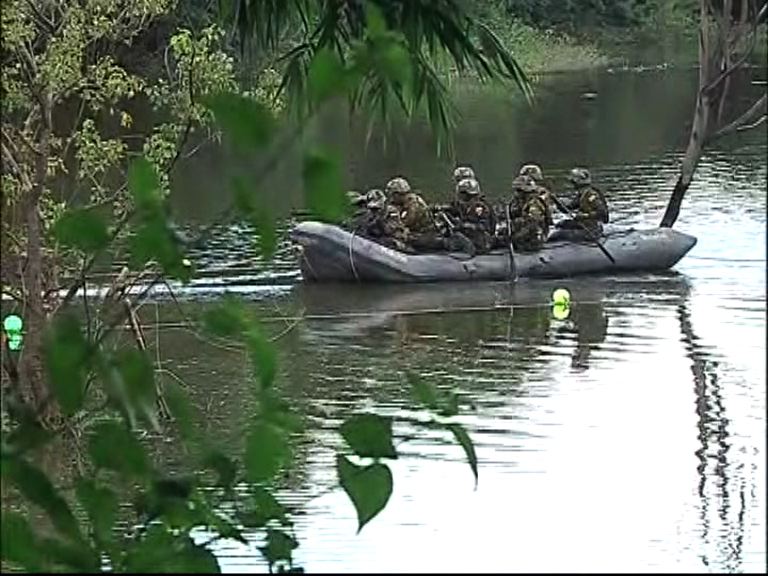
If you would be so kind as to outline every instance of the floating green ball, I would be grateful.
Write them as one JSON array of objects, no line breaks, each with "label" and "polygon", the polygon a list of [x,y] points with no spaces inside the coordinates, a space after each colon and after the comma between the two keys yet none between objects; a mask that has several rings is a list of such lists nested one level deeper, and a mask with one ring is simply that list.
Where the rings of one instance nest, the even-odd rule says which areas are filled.
[{"label": "floating green ball", "polygon": [[552,295],[552,301],[554,305],[569,306],[571,298],[568,290],[564,288],[559,288],[554,291]]},{"label": "floating green ball", "polygon": [[22,331],[23,323],[22,319],[16,315],[12,314],[7,316],[4,320],[3,325],[5,330],[9,335],[15,333],[19,333]]},{"label": "floating green ball", "polygon": [[552,314],[555,319],[560,320],[564,320],[568,318],[570,313],[570,307],[566,305],[560,304],[554,304],[552,307]]},{"label": "floating green ball", "polygon": [[8,342],[8,346],[11,351],[16,351],[20,349],[22,344],[23,340],[22,336],[18,333],[13,333],[9,335]]}]

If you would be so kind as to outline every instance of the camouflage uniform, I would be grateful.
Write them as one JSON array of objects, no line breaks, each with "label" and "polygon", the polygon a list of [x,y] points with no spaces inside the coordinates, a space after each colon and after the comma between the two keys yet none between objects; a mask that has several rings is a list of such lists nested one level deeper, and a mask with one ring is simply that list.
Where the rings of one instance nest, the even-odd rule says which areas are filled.
[{"label": "camouflage uniform", "polygon": [[367,223],[369,215],[369,210],[367,206],[367,194],[361,194],[355,191],[348,191],[347,196],[349,203],[352,208],[352,215],[342,222],[342,227],[348,230],[358,233]]},{"label": "camouflage uniform", "polygon": [[418,251],[436,251],[444,248],[444,242],[442,236],[436,226],[429,207],[420,195],[412,191],[407,181],[403,178],[395,178],[389,181],[386,188],[389,199],[390,206],[396,209],[400,219],[407,232],[407,242],[414,249]]},{"label": "camouflage uniform", "polygon": [[368,192],[368,217],[360,235],[374,240],[388,247],[403,251],[408,251],[408,233],[400,218],[399,211],[394,207],[387,204],[385,195],[381,190],[375,189]]},{"label": "camouflage uniform", "polygon": [[510,205],[510,210],[512,234],[511,240],[514,247],[524,252],[540,250],[548,236],[551,213],[545,201],[540,194],[539,189],[531,177],[527,176],[518,176],[513,183],[515,194]]},{"label": "camouflage uniform", "polygon": [[547,221],[549,226],[553,225],[552,212],[554,204],[550,191],[543,185],[544,179],[542,169],[536,164],[527,164],[520,168],[519,176],[528,176],[534,181],[539,195],[544,202],[547,208]]},{"label": "camouflage uniform", "polygon": [[458,227],[461,233],[469,239],[478,253],[485,253],[493,248],[496,225],[495,214],[483,197],[478,182],[473,178],[466,178],[457,183],[456,190],[458,197],[449,208],[448,213],[459,221]]},{"label": "camouflage uniform", "polygon": [[587,169],[573,168],[569,175],[569,180],[574,187],[576,194],[572,200],[566,203],[566,207],[570,210],[576,210],[575,217],[558,223],[558,228],[567,229],[589,230],[593,235],[598,236],[602,234],[603,228],[602,224],[609,222],[609,214],[606,200],[603,194],[591,185],[591,177]]}]

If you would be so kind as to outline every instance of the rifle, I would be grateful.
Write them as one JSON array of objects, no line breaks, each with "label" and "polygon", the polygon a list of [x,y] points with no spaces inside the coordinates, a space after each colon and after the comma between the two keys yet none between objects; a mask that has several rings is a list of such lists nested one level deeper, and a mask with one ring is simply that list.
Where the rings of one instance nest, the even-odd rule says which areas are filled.
[{"label": "rifle", "polygon": [[617,264],[614,258],[610,253],[587,227],[577,219],[570,209],[569,210],[559,198],[550,190],[549,193],[553,201],[558,207],[563,212],[570,218],[580,226],[587,235],[588,238],[594,242],[604,255],[614,264]]},{"label": "rifle", "polygon": [[433,219],[437,215],[444,221],[447,227],[449,235],[452,235],[456,229],[456,225],[451,220],[441,207],[437,207],[432,211]]}]

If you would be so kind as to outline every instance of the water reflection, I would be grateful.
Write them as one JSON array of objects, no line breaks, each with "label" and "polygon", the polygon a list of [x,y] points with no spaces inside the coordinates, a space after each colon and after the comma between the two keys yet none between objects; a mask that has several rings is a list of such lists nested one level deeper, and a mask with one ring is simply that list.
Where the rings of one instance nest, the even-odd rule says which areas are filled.
[{"label": "water reflection", "polygon": [[[697,468],[699,479],[697,492],[700,499],[700,514],[702,533],[701,561],[706,566],[712,565],[712,555],[730,572],[740,570],[745,526],[745,478],[740,474],[733,478],[735,463],[730,461],[729,454],[731,446],[729,427],[718,374],[720,367],[718,362],[709,358],[699,347],[699,340],[694,331],[688,301],[678,305],[678,316],[688,358],[690,359],[695,391],[695,407],[700,448],[695,451],[699,461]],[[738,492],[737,511],[735,521],[731,518],[732,495],[734,490]],[[715,507],[715,517],[710,513],[713,503]],[[715,552],[710,551],[714,544]]]},{"label": "water reflection", "polygon": [[[209,246],[193,256],[204,274],[183,293],[188,313],[200,312],[225,291],[239,291],[281,337],[279,386],[314,425],[297,439],[297,463],[284,483],[284,495],[299,512],[300,562],[311,571],[494,570],[595,571],[599,570],[758,571],[765,568],[765,289],[766,133],[755,131],[722,141],[703,156],[677,227],[700,238],[696,248],[670,274],[537,282],[409,286],[333,286],[300,284],[290,245],[282,243],[275,262],[267,268],[259,264],[248,229],[221,229]],[[539,107],[528,111],[502,94],[472,94],[460,103],[459,154],[477,168],[491,197],[505,192],[510,173],[522,162],[537,159],[557,186],[568,167],[585,162],[608,195],[612,211],[623,225],[640,227],[657,224],[677,173],[695,86],[695,72],[651,71],[641,77],[625,74],[566,75],[541,86]],[[414,413],[401,372],[414,370],[472,399],[478,410],[461,418],[476,442],[482,477],[477,492],[461,451],[440,435],[420,435],[394,464],[395,492],[388,509],[357,536],[353,509],[342,493],[311,498],[335,481],[332,450],[342,444],[334,426],[351,411],[372,410],[402,418]],[[166,328],[159,332],[163,358],[186,382],[210,429],[224,446],[238,446],[249,415],[248,368],[241,354],[215,348],[182,330]],[[435,158],[424,124],[403,128],[386,150],[374,142],[367,150],[354,126],[348,132],[330,118],[331,140],[348,149],[348,184],[362,187],[403,170],[434,200],[448,190],[451,160]],[[191,220],[216,212],[227,196],[208,192],[221,181],[222,164],[200,158],[175,201]],[[266,570],[255,551],[224,542],[217,551],[226,570]],[[280,203],[299,204],[301,185],[297,163],[263,188],[276,190]],[[569,319],[553,319],[549,302],[553,289],[566,286],[574,300]],[[598,92],[594,101],[579,99],[585,90]],[[161,319],[179,315],[161,304]],[[414,432],[403,422],[397,433]]]}]

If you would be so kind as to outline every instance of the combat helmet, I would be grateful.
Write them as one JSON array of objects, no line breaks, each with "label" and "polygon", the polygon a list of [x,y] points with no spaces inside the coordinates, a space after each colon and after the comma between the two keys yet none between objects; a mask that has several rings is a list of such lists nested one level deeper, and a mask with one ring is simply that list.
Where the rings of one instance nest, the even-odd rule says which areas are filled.
[{"label": "combat helmet", "polygon": [[371,189],[366,195],[367,207],[372,210],[378,210],[383,208],[386,203],[386,196],[382,190],[378,189]]},{"label": "combat helmet", "polygon": [[527,175],[519,175],[512,181],[513,190],[518,191],[525,193],[533,193],[537,191],[537,189],[534,179]]},{"label": "combat helmet", "polygon": [[539,183],[543,181],[543,173],[540,167],[536,164],[527,164],[522,166],[518,175],[527,176],[534,180],[534,182]]},{"label": "combat helmet", "polygon": [[576,188],[582,188],[591,185],[591,176],[588,170],[583,168],[572,168],[569,174],[568,179]]},{"label": "combat helmet", "polygon": [[460,195],[472,196],[476,196],[480,194],[481,190],[479,184],[477,180],[473,178],[464,178],[458,182],[456,188],[456,192]]},{"label": "combat helmet", "polygon": [[395,177],[387,182],[386,187],[386,194],[389,196],[396,196],[408,194],[411,190],[410,185],[406,179],[401,177]]},{"label": "combat helmet", "polygon": [[473,179],[475,178],[475,174],[472,168],[466,165],[461,165],[456,168],[453,173],[454,182],[458,183],[462,180],[469,178]]}]

